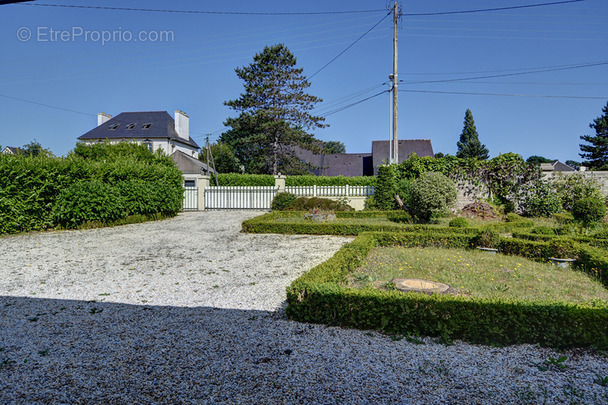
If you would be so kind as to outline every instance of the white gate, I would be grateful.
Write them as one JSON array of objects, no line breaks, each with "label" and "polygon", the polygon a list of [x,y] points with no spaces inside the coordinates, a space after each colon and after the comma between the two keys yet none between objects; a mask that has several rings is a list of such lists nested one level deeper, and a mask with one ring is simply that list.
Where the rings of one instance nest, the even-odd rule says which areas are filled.
[{"label": "white gate", "polygon": [[195,186],[186,186],[184,191],[183,208],[184,211],[193,210],[198,210],[198,188]]},{"label": "white gate", "polygon": [[210,187],[205,189],[205,209],[270,209],[273,198],[277,194],[278,188],[273,186],[221,186],[219,187]]}]

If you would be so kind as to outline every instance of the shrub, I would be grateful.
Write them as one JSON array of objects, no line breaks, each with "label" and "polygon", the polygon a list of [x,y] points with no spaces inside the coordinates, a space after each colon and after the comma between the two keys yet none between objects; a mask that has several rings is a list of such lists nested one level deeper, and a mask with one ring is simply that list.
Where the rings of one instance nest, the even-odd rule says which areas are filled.
[{"label": "shrub", "polygon": [[410,188],[410,202],[412,211],[421,221],[428,222],[432,215],[445,212],[452,207],[457,198],[457,189],[453,182],[444,175],[437,172],[426,172],[421,174],[419,178],[413,181]]},{"label": "shrub", "polygon": [[55,222],[67,228],[74,228],[88,221],[98,221],[103,223],[107,223],[117,220],[126,216],[121,197],[117,188],[100,181],[82,181],[84,182],[75,183],[62,191],[55,202],[52,212],[52,216]]},{"label": "shrub", "polygon": [[559,197],[548,182],[544,181],[538,181],[522,185],[518,191],[517,204],[517,208],[523,215],[531,217],[548,217],[561,210],[561,201]]},{"label": "shrub", "polygon": [[518,222],[523,220],[523,217],[513,212],[509,212],[506,216],[505,221],[508,222]]},{"label": "shrub", "polygon": [[559,172],[557,172],[555,177],[552,180],[556,193],[561,200],[563,209],[569,211],[571,211],[576,200],[577,201],[588,197],[603,198],[597,182],[593,178],[589,178],[579,174],[573,174],[565,175]]},{"label": "shrub", "polygon": [[310,198],[306,197],[297,197],[287,209],[294,211],[306,211],[315,209],[325,211],[353,211],[354,209],[342,200],[336,201],[325,198],[313,197]]},{"label": "shrub", "polygon": [[572,258],[577,256],[577,250],[574,242],[570,239],[553,239],[549,241],[549,253],[552,257],[557,258]]},{"label": "shrub", "polygon": [[404,211],[400,211],[402,212],[391,213],[387,214],[387,219],[390,221],[398,223],[414,223],[413,219],[410,214]]},{"label": "shrub", "polygon": [[294,194],[283,192],[276,194],[272,201],[271,206],[272,211],[282,211],[288,209],[293,203],[297,198]]},{"label": "shrub", "polygon": [[574,202],[572,212],[574,219],[586,226],[596,222],[600,222],[606,215],[606,207],[604,203],[601,199],[594,197],[588,197]]},{"label": "shrub", "polygon": [[530,230],[530,233],[534,234],[543,235],[554,235],[556,234],[553,228],[545,226],[536,226]]},{"label": "shrub", "polygon": [[477,246],[481,247],[492,248],[496,248],[500,242],[500,235],[495,229],[489,228],[481,230],[477,236],[474,240]]},{"label": "shrub", "polygon": [[468,227],[468,222],[465,218],[459,217],[455,217],[457,218],[453,218],[449,223],[449,227],[462,228]]},{"label": "shrub", "polygon": [[375,188],[374,199],[375,206],[373,208],[381,210],[393,210],[397,208],[394,196],[396,192],[396,186],[395,165],[380,165],[378,168],[377,184]]},{"label": "shrub", "polygon": [[[275,186],[275,180],[273,175],[250,174],[228,173],[218,173],[218,180],[219,186]],[[215,184],[214,179],[211,184]]]}]

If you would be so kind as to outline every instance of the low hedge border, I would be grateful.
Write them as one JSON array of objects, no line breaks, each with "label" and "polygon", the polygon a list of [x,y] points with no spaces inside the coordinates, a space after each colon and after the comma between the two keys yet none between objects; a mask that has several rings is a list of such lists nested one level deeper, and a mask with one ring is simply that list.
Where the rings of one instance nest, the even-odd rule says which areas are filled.
[{"label": "low hedge border", "polygon": [[[363,329],[375,329],[390,333],[439,337],[445,340],[458,339],[474,343],[493,345],[503,345],[528,343],[557,348],[584,347],[608,349],[608,303],[598,302],[588,305],[578,305],[559,302],[536,302],[474,298],[406,293],[368,289],[352,289],[341,285],[347,275],[363,263],[370,250],[377,246],[391,246],[395,245],[418,246],[468,247],[473,243],[473,236],[465,234],[374,233],[361,233],[353,242],[346,245],[327,261],[317,266],[293,282],[287,289],[287,317],[298,321],[318,323]],[[581,263],[606,267],[608,262],[600,250],[592,248],[581,248]],[[544,242],[520,241],[531,252],[548,244]],[[501,245],[506,249],[515,249],[516,245],[505,242],[508,238],[501,238]]]},{"label": "low hedge border", "polygon": [[[431,232],[445,234],[457,233],[462,234],[476,235],[485,228],[490,228],[503,233],[530,226],[524,222],[516,222],[508,223],[498,222],[479,227],[456,228],[435,225],[394,223],[380,225],[362,224],[351,224],[336,222],[314,223],[284,223],[274,221],[279,218],[292,218],[303,217],[306,212],[296,211],[274,211],[242,222],[242,228],[243,232],[256,233],[301,234],[355,236],[363,232]],[[388,217],[401,215],[404,211],[348,211],[344,212],[335,212],[336,218],[341,219],[359,219]]]},{"label": "low hedge border", "polygon": [[608,248],[608,239],[600,239],[592,237],[586,236],[565,236],[555,235],[533,234],[525,232],[517,231],[513,231],[513,237],[516,238],[535,241],[549,241],[559,239],[569,238],[576,242],[580,243],[589,244],[587,245],[603,248]]}]

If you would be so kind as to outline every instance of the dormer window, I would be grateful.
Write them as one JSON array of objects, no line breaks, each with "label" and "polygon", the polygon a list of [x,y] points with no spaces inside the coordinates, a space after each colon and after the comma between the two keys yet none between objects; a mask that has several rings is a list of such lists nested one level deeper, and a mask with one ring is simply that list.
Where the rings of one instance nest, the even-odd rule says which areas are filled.
[{"label": "dormer window", "polygon": [[151,127],[152,123],[146,123],[142,125],[142,129],[144,130],[148,130]]},{"label": "dormer window", "polygon": [[135,124],[133,123],[131,123],[126,126],[126,130],[133,130],[135,128]]},{"label": "dormer window", "polygon": [[111,124],[109,127],[110,130],[117,130],[119,128],[120,124],[118,124],[114,123],[116,124]]}]

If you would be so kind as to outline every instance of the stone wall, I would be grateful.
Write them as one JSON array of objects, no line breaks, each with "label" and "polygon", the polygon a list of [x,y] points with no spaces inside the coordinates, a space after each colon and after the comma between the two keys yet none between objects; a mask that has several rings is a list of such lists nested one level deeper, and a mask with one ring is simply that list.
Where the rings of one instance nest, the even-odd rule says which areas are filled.
[{"label": "stone wall", "polygon": [[601,191],[604,195],[608,195],[608,171],[571,171],[569,172],[544,172],[543,177],[550,180],[559,176],[582,176],[586,178],[590,178],[596,181]]}]

